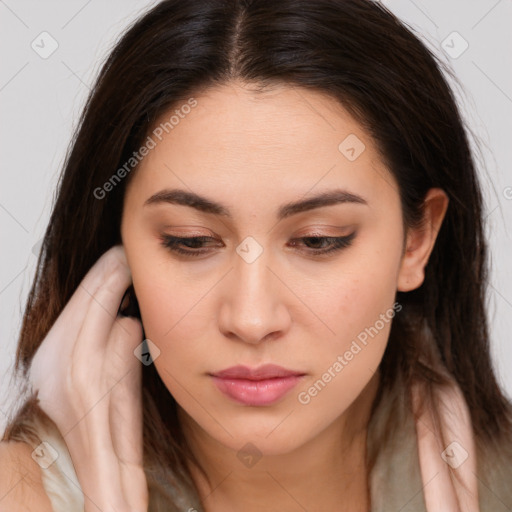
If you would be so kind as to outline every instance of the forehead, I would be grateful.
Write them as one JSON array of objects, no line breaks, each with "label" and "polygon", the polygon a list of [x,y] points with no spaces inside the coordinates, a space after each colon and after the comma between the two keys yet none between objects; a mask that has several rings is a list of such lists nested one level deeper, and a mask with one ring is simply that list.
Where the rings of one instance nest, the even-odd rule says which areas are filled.
[{"label": "forehead", "polygon": [[[194,103],[186,102],[178,103],[162,115],[149,134],[154,140],[155,146],[142,161],[134,177],[139,193],[150,195],[160,188],[179,185],[210,195],[214,191],[232,201],[236,200],[236,194],[250,193],[263,200],[275,197],[281,200],[284,192],[291,198],[302,195],[315,188],[342,187],[368,197],[390,194],[390,200],[399,195],[393,178],[384,165],[374,143],[364,129],[342,106],[336,99],[319,92],[284,85],[260,92],[238,83],[231,83],[203,91],[193,97]],[[383,193],[383,185],[391,189]]]},{"label": "forehead", "polygon": [[[339,142],[349,133],[357,133],[364,137],[360,126],[335,99],[320,93],[291,86],[275,86],[271,89],[260,92],[238,83],[231,83],[223,86],[208,89],[194,98],[198,104],[179,119],[178,123],[170,130],[174,137],[168,143],[175,146],[186,140],[189,144],[183,149],[192,152],[210,151],[228,156],[257,161],[262,165],[283,159],[298,161],[302,157],[330,149],[337,156]],[[163,124],[170,117],[167,111],[156,124]],[[172,111],[179,111],[181,105],[177,104]]]}]

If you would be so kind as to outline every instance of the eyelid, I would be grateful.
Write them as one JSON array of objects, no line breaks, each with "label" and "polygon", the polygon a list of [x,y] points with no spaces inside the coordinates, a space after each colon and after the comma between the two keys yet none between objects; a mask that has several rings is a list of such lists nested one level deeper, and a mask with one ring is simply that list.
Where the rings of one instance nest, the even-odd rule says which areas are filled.
[{"label": "eyelid", "polygon": [[[357,235],[357,230],[353,230],[349,235],[339,236],[330,236],[310,234],[305,236],[295,237],[290,240],[292,247],[297,246],[296,242],[311,239],[315,239],[329,242],[328,247],[319,249],[307,247],[298,251],[308,257],[320,258],[335,254],[351,246],[353,241]],[[211,250],[207,247],[193,247],[185,249],[179,244],[185,244],[186,242],[201,243],[208,243],[215,239],[209,236],[178,236],[163,234],[160,238],[161,245],[177,255],[194,258],[200,256],[211,253]]]},{"label": "eyelid", "polygon": [[[186,237],[188,238],[198,236],[204,236],[219,237],[221,236],[211,230],[193,225],[189,226],[185,225],[165,225],[160,228],[162,235],[166,235],[180,237]],[[186,229],[186,231],[181,231],[181,229]],[[165,231],[167,230],[171,231],[168,233]]]},{"label": "eyelid", "polygon": [[[358,225],[353,223],[342,226],[330,225],[327,224],[303,226],[300,230],[287,237],[288,239],[309,238],[317,237],[326,238],[350,237],[353,232],[358,230]],[[210,230],[204,231],[200,228],[196,226],[188,226],[184,225],[178,226],[165,225],[162,229],[170,229],[170,233],[163,231],[159,237],[173,238],[210,238],[212,243],[222,240],[222,236]],[[195,231],[176,231],[176,228],[189,228]]]},{"label": "eyelid", "polygon": [[301,229],[294,237],[311,237],[315,236],[322,237],[333,237],[344,236],[349,234],[355,230],[355,225],[349,225],[341,227],[337,226],[332,226],[324,225],[319,227],[317,226],[306,227]]}]

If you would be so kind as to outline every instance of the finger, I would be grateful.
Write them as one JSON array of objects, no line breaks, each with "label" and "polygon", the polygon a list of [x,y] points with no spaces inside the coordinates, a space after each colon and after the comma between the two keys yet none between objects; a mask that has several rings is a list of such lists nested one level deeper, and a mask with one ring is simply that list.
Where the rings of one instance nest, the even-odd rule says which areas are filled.
[{"label": "finger", "polygon": [[123,463],[138,465],[142,466],[143,461],[142,446],[142,365],[139,359],[135,356],[134,352],[141,343],[143,336],[142,325],[138,319],[126,317],[120,318],[114,324],[109,342],[114,365],[118,364],[119,368],[112,368],[113,375],[121,375],[121,380],[112,388],[111,399],[111,419],[114,449]]},{"label": "finger", "polygon": [[34,388],[38,388],[40,383],[44,381],[47,370],[55,365],[55,356],[65,361],[69,360],[73,350],[88,309],[95,293],[101,285],[111,273],[113,268],[120,265],[125,267],[126,271],[130,273],[122,245],[117,245],[105,252],[90,269],[60,314],[55,323],[32,359],[30,371],[30,379],[34,385]]},{"label": "finger", "polygon": [[115,245],[103,254],[89,270],[80,283],[59,317],[59,324],[64,325],[68,334],[70,333],[69,326],[78,324],[81,325],[87,313],[87,311],[97,292],[111,274],[121,269],[131,276],[123,246],[121,245]]},{"label": "finger", "polygon": [[109,421],[109,400],[101,400],[94,408],[91,414],[87,414],[73,429],[64,435],[84,496],[84,500],[92,500],[85,506],[93,505],[102,509],[108,503],[111,511],[114,502],[123,496],[123,488],[119,466],[119,462],[113,449],[112,438]]},{"label": "finger", "polygon": [[120,477],[123,489],[123,493],[130,510],[147,510],[148,502],[148,493],[146,480],[143,468],[143,422],[142,389],[142,365],[139,359],[133,353],[142,341],[143,335],[142,324],[138,319],[127,317],[121,318],[114,324],[109,342],[115,361],[119,361],[125,374],[122,380],[113,388],[111,398],[111,416],[112,442],[120,464]]},{"label": "finger", "polygon": [[86,361],[90,358],[100,357],[105,352],[107,343],[109,339],[113,325],[117,318],[117,313],[123,294],[131,283],[131,274],[126,266],[118,260],[111,260],[110,265],[110,274],[105,276],[104,280],[95,292],[90,303],[83,321],[73,355],[73,359],[77,358],[78,361]]},{"label": "finger", "polygon": [[122,466],[121,471],[121,480],[129,510],[138,511],[147,511],[148,509],[149,495],[146,476],[143,468],[139,467],[132,467]]},{"label": "finger", "polygon": [[[107,345],[103,370],[109,377],[109,389],[87,417],[89,426],[88,436],[92,438],[90,443],[94,451],[91,456],[98,466],[102,466],[101,481],[115,482],[115,486],[132,510],[147,510],[147,489],[143,468],[142,399],[142,365],[133,352],[142,341],[143,336],[142,325],[138,319],[118,316],[113,325]],[[106,403],[109,410],[109,421],[102,429],[94,430],[95,426],[101,425]]]},{"label": "finger", "polygon": [[108,344],[108,354],[106,372],[110,372],[115,377],[121,375],[118,381],[114,383],[109,396],[110,406],[110,433],[114,452],[118,461],[118,467],[122,490],[122,494],[130,510],[147,510],[147,488],[145,476],[143,470],[143,426],[142,403],[142,365],[139,359],[133,353],[142,341],[143,333],[141,322],[135,318],[119,316],[113,325]]}]

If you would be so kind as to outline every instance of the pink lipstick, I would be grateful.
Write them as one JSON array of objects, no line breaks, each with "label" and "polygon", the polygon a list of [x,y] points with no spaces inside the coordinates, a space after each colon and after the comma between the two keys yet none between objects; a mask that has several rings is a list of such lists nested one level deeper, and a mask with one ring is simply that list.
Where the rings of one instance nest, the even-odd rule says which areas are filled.
[{"label": "pink lipstick", "polygon": [[282,367],[269,364],[252,369],[244,366],[236,366],[211,374],[213,381],[220,391],[232,399],[245,405],[254,406],[260,406],[269,405],[277,401],[298,384],[298,383],[305,374],[301,372],[286,369]]}]

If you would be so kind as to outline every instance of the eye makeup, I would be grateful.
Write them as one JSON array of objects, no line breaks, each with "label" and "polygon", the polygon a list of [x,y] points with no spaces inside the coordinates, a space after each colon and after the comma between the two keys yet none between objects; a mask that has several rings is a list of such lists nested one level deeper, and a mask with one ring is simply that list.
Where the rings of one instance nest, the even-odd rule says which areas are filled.
[{"label": "eye makeup", "polygon": [[[305,236],[291,240],[289,244],[293,247],[301,245],[306,247],[298,250],[308,255],[321,256],[334,253],[350,246],[356,235],[356,231],[348,235],[339,237],[319,236]],[[212,250],[205,248],[205,244],[212,241],[218,248],[218,242],[215,238],[207,236],[185,237],[180,237],[166,234],[162,234],[160,239],[163,246],[173,252],[188,257],[195,257],[212,252]],[[301,242],[301,244],[296,243]]]}]

